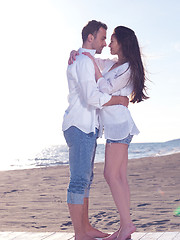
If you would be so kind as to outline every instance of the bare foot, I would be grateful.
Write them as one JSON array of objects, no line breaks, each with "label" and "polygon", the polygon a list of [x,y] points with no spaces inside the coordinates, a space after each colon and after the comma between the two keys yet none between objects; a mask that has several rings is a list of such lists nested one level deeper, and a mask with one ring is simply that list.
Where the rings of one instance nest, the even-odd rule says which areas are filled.
[{"label": "bare foot", "polygon": [[[115,240],[117,237],[120,230],[118,230],[109,236],[103,239],[104,240]],[[128,236],[126,240],[127,240],[131,239],[131,235],[129,236]]]},{"label": "bare foot", "polygon": [[[104,240],[115,240],[117,237],[120,230],[118,230],[109,236],[103,239]],[[129,236],[128,236],[126,240],[127,240],[131,239],[131,235]]]},{"label": "bare foot", "polygon": [[104,233],[96,229],[91,226],[90,225],[87,229],[86,227],[86,234],[90,236],[90,237],[97,238],[104,238],[109,236],[109,234]]},{"label": "bare foot", "polygon": [[88,234],[79,234],[75,235],[75,236],[74,240],[96,240],[96,239],[92,237],[87,235]]},{"label": "bare foot", "polygon": [[115,232],[109,236],[103,239],[104,240],[113,240],[117,238],[119,231],[119,230]]},{"label": "bare foot", "polygon": [[125,226],[122,226],[120,231],[116,239],[117,240],[125,240],[129,239],[130,235],[134,232],[136,231],[136,227],[132,224],[134,223],[132,223]]}]

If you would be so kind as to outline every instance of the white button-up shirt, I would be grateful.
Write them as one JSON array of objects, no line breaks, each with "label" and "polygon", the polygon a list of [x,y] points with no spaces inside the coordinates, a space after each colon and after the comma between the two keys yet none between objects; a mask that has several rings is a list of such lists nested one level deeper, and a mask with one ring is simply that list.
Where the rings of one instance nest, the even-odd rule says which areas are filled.
[{"label": "white button-up shirt", "polygon": [[[102,130],[104,130],[104,135],[106,139],[116,140],[120,140],[126,138],[129,134],[134,135],[139,134],[139,131],[134,122],[128,108],[122,105],[116,105],[112,106],[107,106],[103,107],[100,111],[100,137],[102,134]],[[101,69],[103,77],[98,80],[98,86],[101,91],[109,94],[123,96],[128,96],[132,93],[133,89],[133,85],[130,79],[131,69],[130,71],[129,63],[125,63],[122,65],[111,70],[109,69],[114,65],[116,61],[107,59],[107,60],[96,59],[97,63]]]},{"label": "white button-up shirt", "polygon": [[94,56],[96,51],[94,50],[80,48],[79,51],[78,49],[79,54],[73,64],[69,65],[67,69],[67,75],[69,91],[68,102],[69,102],[69,106],[65,112],[62,127],[63,132],[69,128],[69,127],[74,126],[78,128],[82,131],[86,133],[95,132],[95,128],[99,128],[99,125],[97,109],[101,109],[104,104],[108,102],[111,98],[110,94],[100,92],[98,88],[97,84],[95,80],[95,72],[94,65],[91,59],[83,54],[81,52],[90,52]]}]

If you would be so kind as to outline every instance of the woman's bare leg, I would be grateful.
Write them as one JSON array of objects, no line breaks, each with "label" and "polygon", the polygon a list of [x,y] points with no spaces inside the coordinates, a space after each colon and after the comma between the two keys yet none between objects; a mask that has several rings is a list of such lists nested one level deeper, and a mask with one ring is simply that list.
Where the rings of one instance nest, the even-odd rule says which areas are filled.
[{"label": "woman's bare leg", "polygon": [[115,203],[119,212],[121,221],[121,225],[120,227],[121,229],[116,239],[121,240],[126,240],[129,236],[131,233],[135,231],[135,227],[132,222],[130,216],[130,199],[129,188],[127,180],[127,173],[128,151],[128,146],[127,144],[117,143],[113,143],[109,144],[110,143],[106,144],[105,160],[105,164],[104,175],[106,180],[109,186]]}]

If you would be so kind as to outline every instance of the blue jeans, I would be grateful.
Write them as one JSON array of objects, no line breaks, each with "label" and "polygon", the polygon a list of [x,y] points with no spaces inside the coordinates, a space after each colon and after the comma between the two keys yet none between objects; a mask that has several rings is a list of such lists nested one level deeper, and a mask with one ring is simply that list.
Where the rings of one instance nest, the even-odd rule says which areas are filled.
[{"label": "blue jeans", "polygon": [[93,178],[93,173],[95,153],[97,144],[96,142],[98,133],[98,129],[95,134],[94,132],[87,134],[83,132],[76,127],[72,126],[64,131],[64,136],[66,140],[67,144],[69,148],[69,155],[70,177],[70,181],[69,186],[67,192],[67,203],[76,204],[83,204],[85,198],[89,198],[89,192],[90,188]]}]

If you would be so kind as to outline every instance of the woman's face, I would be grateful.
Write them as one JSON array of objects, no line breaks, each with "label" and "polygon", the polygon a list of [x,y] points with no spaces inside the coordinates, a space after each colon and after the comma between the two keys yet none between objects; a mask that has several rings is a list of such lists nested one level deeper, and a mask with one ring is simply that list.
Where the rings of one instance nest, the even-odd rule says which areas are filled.
[{"label": "woman's face", "polygon": [[111,37],[111,41],[109,45],[111,54],[114,55],[116,55],[120,53],[121,51],[121,44],[118,43],[116,38],[113,34]]}]

